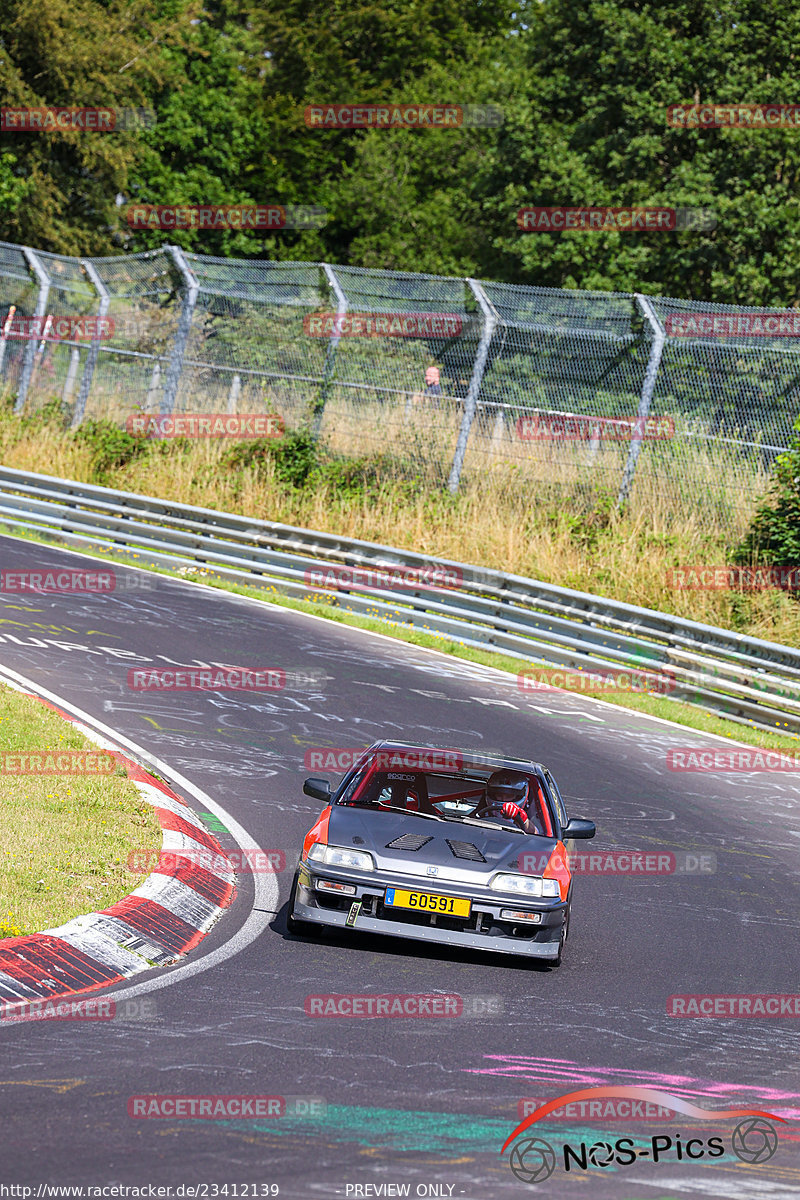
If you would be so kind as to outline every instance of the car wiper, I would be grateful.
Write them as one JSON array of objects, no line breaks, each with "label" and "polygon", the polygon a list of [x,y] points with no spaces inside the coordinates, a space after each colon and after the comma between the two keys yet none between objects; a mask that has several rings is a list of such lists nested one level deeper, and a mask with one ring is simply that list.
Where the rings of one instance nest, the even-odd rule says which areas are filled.
[{"label": "car wiper", "polygon": [[381,811],[394,813],[412,817],[419,817],[425,819],[443,820],[444,818],[434,814],[419,812],[415,810],[408,810],[401,808],[384,808],[374,805],[354,805],[355,810],[371,812]]},{"label": "car wiper", "polygon": [[461,823],[465,823],[483,828],[490,828],[499,829],[505,831],[512,831],[516,833],[525,833],[516,826],[508,826],[481,818],[468,817],[446,816],[443,815],[442,819]]}]

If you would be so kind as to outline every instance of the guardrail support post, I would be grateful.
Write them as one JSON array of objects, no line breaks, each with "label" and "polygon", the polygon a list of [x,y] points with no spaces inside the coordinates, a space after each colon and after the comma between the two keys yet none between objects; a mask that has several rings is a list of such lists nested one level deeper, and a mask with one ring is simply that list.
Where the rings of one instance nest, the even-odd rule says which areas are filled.
[{"label": "guardrail support post", "polygon": [[181,250],[175,246],[164,247],[172,258],[181,276],[184,288],[181,314],[169,362],[167,368],[161,407],[161,414],[166,415],[173,412],[183,366],[183,362],[199,290],[199,286]]},{"label": "guardrail support post", "polygon": [[[27,247],[21,247],[23,253],[29,266],[36,276],[39,286],[34,318],[40,319],[44,317],[46,311],[51,281],[49,276],[33,250]],[[17,415],[23,410],[33,373],[36,350],[37,338],[31,338],[25,349],[17,396],[13,411]]]},{"label": "guardrail support post", "polygon": [[[83,420],[94,373],[99,354],[100,344],[99,338],[94,338],[91,344],[82,376],[78,394],[70,428],[75,429]],[[81,259],[81,265],[100,298],[98,313],[98,319],[106,316],[110,302],[110,295],[94,266],[89,260]]]},{"label": "guardrail support post", "polygon": [[628,498],[644,436],[646,421],[649,414],[666,337],[665,332],[649,300],[641,294],[635,294],[635,300],[651,328],[653,340],[640,396],[636,425],[633,431],[629,454],[623,473],[618,499],[618,508],[622,507]]},{"label": "guardrail support post", "polygon": [[[323,378],[317,398],[312,403],[312,436],[316,442],[319,436],[325,407],[331,388],[334,373],[336,354],[340,338],[337,333],[329,339],[323,369]],[[333,269],[330,265],[323,263],[322,268],[337,303],[337,320],[346,314],[348,305],[346,296]]]},{"label": "guardrail support post", "polygon": [[492,338],[499,316],[479,283],[471,278],[466,280],[479,305],[483,316],[483,327],[465,402],[463,415],[448,483],[449,490],[454,494],[458,489],[470,432],[474,419]]}]

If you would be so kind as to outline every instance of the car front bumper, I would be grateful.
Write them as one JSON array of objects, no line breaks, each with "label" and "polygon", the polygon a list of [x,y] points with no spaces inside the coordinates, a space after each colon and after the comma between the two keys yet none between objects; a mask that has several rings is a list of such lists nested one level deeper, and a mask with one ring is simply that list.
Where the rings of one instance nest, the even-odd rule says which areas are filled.
[{"label": "car front bumper", "polygon": [[[547,899],[531,902],[493,892],[490,898],[444,884],[436,893],[470,898],[472,906],[470,918],[462,919],[419,911],[392,909],[382,903],[387,886],[425,891],[432,890],[404,878],[390,879],[360,878],[326,868],[315,871],[302,861],[298,873],[298,886],[292,913],[296,920],[325,926],[410,939],[450,946],[552,960],[558,957],[562,933],[569,905],[566,901]],[[354,886],[355,894],[347,897],[320,892],[315,886],[320,879]],[[499,914],[505,908],[539,914],[539,923],[504,920]],[[355,923],[348,925],[348,912],[355,901],[361,904]]]}]

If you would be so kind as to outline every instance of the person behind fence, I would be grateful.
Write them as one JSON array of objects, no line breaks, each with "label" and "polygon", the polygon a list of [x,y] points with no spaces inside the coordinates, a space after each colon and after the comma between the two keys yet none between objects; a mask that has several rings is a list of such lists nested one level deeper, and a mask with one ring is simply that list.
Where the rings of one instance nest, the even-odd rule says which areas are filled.
[{"label": "person behind fence", "polygon": [[438,396],[442,395],[442,389],[440,383],[440,373],[438,368],[434,366],[429,366],[425,373],[425,396]]}]

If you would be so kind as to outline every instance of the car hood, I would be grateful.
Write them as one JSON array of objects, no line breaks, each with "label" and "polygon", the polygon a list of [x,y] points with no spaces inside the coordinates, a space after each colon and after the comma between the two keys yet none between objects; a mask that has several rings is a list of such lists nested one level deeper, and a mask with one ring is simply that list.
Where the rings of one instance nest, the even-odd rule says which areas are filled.
[{"label": "car hood", "polygon": [[380,871],[418,877],[484,885],[497,870],[541,874],[557,843],[556,839],[536,835],[510,832],[452,821],[438,821],[421,818],[406,812],[373,811],[343,806],[332,806],[328,829],[328,844],[364,850],[372,854]]}]

